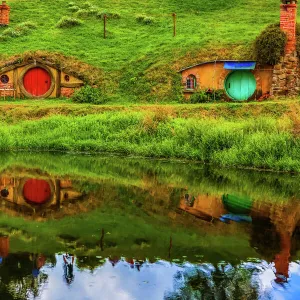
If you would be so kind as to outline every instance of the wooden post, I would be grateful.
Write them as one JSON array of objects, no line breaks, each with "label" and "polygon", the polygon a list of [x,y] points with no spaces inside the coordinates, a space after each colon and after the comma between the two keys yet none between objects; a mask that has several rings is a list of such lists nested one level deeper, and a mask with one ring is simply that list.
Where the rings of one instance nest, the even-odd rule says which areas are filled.
[{"label": "wooden post", "polygon": [[176,13],[174,13],[172,14],[173,18],[173,37],[177,36],[176,35]]},{"label": "wooden post", "polygon": [[106,39],[106,28],[107,16],[108,15],[104,14],[104,39]]}]

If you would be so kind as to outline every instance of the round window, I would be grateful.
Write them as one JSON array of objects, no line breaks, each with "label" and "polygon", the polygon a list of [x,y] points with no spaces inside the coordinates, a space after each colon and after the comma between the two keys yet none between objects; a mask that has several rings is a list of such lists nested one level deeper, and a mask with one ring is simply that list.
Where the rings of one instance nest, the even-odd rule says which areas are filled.
[{"label": "round window", "polygon": [[70,79],[69,75],[65,75],[64,78],[67,83],[68,81],[69,83]]},{"label": "round window", "polygon": [[9,77],[6,75],[1,75],[0,79],[1,83],[6,84],[9,82]]}]

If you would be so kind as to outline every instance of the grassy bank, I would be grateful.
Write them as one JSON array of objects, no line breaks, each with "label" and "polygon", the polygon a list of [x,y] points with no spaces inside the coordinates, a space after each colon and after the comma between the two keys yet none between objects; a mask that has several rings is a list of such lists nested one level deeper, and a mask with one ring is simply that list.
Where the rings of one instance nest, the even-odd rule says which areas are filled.
[{"label": "grassy bank", "polygon": [[164,104],[134,104],[125,101],[119,102],[110,102],[104,105],[80,104],[75,104],[69,99],[58,99],[36,100],[18,100],[0,101],[0,121],[10,124],[17,123],[21,121],[34,120],[58,115],[75,117],[82,116],[99,114],[109,112],[121,112],[125,113],[140,112],[147,114],[163,115],[173,118],[200,118],[204,119],[213,118],[223,118],[234,121],[238,119],[246,119],[250,117],[292,118],[294,120],[298,115],[300,111],[300,99],[280,99],[271,101],[240,103],[238,102],[226,103],[183,104],[171,102]]},{"label": "grassy bank", "polygon": [[[300,141],[297,136],[299,120],[297,114],[299,107],[298,101],[284,103],[278,110],[276,104],[266,103],[265,105],[247,104],[249,109],[241,104],[228,104],[204,105],[196,107],[190,105],[190,110],[185,106],[166,106],[158,107],[124,106],[115,108],[111,106],[96,108],[92,106],[76,106],[74,114],[49,115],[44,119],[42,115],[33,120],[25,121],[21,119],[4,117],[0,131],[0,150],[4,151],[21,149],[38,151],[43,150],[50,150],[78,152],[109,152],[153,157],[182,158],[228,166],[236,166],[273,169],[283,171],[300,171]],[[98,114],[89,114],[88,110],[98,109]],[[69,108],[65,107],[51,107],[57,111]],[[257,117],[251,113],[251,109],[258,112]],[[31,112],[40,108],[31,107]],[[12,111],[18,110],[18,107],[13,107]],[[1,108],[7,110],[6,106]]]}]

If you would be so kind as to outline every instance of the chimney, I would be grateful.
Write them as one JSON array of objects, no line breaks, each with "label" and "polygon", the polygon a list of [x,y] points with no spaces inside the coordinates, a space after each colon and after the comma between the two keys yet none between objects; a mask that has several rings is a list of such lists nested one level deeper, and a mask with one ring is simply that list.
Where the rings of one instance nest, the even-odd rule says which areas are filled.
[{"label": "chimney", "polygon": [[2,1],[2,5],[0,5],[0,26],[5,26],[9,24],[10,11],[10,7],[7,5],[6,1]]},{"label": "chimney", "polygon": [[289,54],[293,53],[296,49],[296,31],[297,9],[297,0],[281,0],[282,4],[280,6],[280,27],[287,35],[287,43],[285,49],[285,54]]}]

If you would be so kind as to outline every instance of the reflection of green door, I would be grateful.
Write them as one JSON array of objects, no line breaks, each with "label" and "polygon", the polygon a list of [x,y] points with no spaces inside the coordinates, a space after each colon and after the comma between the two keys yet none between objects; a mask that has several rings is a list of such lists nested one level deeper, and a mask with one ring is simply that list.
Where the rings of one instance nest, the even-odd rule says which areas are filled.
[{"label": "reflection of green door", "polygon": [[234,71],[229,74],[226,79],[225,84],[225,89],[227,93],[232,99],[241,101],[249,99],[254,93],[256,89],[256,81],[254,75],[249,71],[244,70],[240,70],[238,71]]}]

